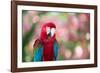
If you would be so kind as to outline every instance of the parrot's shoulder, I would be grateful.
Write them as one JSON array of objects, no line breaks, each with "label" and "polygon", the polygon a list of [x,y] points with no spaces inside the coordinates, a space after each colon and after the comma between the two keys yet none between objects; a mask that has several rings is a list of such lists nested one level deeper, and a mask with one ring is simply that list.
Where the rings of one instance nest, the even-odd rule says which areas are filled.
[{"label": "parrot's shoulder", "polygon": [[58,44],[58,42],[55,38],[55,43]]},{"label": "parrot's shoulder", "polygon": [[34,48],[38,48],[42,46],[42,43],[40,39],[36,39],[33,46]]},{"label": "parrot's shoulder", "polygon": [[59,44],[57,40],[55,40],[54,45],[58,46],[59,48]]}]

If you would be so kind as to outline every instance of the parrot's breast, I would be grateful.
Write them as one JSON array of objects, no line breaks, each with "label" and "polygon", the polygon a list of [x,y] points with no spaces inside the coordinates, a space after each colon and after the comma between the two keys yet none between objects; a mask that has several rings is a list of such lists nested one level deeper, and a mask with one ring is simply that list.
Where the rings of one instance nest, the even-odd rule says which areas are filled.
[{"label": "parrot's breast", "polygon": [[54,60],[54,42],[50,40],[43,42],[43,61],[50,61]]}]

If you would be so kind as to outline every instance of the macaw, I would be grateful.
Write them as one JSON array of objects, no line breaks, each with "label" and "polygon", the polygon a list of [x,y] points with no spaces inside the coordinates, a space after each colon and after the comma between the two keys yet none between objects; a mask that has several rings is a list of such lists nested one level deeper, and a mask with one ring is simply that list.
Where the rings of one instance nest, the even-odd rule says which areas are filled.
[{"label": "macaw", "polygon": [[58,52],[58,47],[59,49],[57,41],[55,35],[56,37],[56,32],[55,34],[56,30],[56,27],[54,23],[48,22],[50,23],[45,23],[42,27],[41,31],[40,36],[39,38],[35,40],[35,42],[33,46],[34,48],[33,52],[34,54],[33,61],[37,61],[35,62],[40,61],[53,61],[57,60]]}]

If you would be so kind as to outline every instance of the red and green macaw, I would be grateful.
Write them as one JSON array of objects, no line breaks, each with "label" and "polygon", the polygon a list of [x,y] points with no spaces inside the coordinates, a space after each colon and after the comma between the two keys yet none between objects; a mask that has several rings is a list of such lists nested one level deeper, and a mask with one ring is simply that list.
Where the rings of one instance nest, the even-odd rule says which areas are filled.
[{"label": "red and green macaw", "polygon": [[58,44],[55,36],[56,36],[55,30],[56,32],[56,27],[54,23],[49,22],[49,23],[44,24],[42,27],[40,36],[35,42],[33,48],[34,46],[34,54],[33,61],[52,61],[57,60],[58,52]]}]

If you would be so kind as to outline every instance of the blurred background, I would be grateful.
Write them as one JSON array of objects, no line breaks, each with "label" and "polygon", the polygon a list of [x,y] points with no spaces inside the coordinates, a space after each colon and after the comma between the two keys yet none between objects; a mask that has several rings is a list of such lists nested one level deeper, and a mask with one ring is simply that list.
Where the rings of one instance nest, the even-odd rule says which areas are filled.
[{"label": "blurred background", "polygon": [[48,22],[51,22],[55,24],[56,26],[56,38],[58,42],[59,46],[58,60],[67,60],[88,59],[90,58],[90,15],[87,13],[75,13],[67,12],[69,13],[65,12],[58,12],[42,11],[35,11],[27,10],[23,10],[22,13],[22,29],[23,27],[22,33],[23,37],[22,35],[22,61],[25,62],[31,62],[33,57],[33,52],[34,48],[33,47],[34,42],[38,37],[39,39],[41,28],[42,25]]}]

